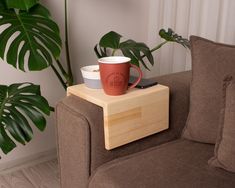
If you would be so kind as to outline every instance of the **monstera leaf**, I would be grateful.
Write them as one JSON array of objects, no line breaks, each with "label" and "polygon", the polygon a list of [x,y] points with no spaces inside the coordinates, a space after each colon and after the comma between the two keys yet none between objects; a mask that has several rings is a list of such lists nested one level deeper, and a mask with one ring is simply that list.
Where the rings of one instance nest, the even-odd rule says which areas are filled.
[{"label": "monstera leaf", "polygon": [[[101,39],[99,43],[94,48],[94,50],[98,58],[114,55],[117,50],[120,50],[124,56],[131,58],[131,63],[136,65],[139,66],[139,63],[143,63],[142,64],[146,69],[150,70],[143,59],[147,57],[148,62],[152,65],[154,64],[154,60],[152,54],[152,53],[160,48],[164,45],[169,42],[175,42],[185,47],[186,48],[190,48],[189,40],[182,37],[177,34],[171,29],[169,27],[168,31],[162,29],[158,32],[161,38],[165,39],[166,40],[156,46],[150,50],[148,46],[145,43],[137,42],[133,40],[128,40],[121,42],[122,35],[119,34],[113,31],[110,32],[104,35]],[[110,54],[110,50],[111,48],[111,52]]]},{"label": "monstera leaf", "polygon": [[[48,10],[38,3],[27,11],[12,9],[8,9],[5,3],[1,0],[0,3],[0,26],[5,26],[5,30],[1,32],[0,37],[0,57],[13,66],[23,71],[27,68],[32,71],[41,70],[48,67],[52,64],[53,59],[58,59],[60,55],[61,49],[61,39],[59,33],[59,29],[57,25],[54,21],[50,19],[50,15]],[[8,49],[7,46],[9,41],[11,43]],[[7,1],[10,2],[11,0]]]},{"label": "monstera leaf", "polygon": [[179,44],[180,44],[186,48],[190,48],[190,44],[188,39],[184,38],[181,36],[180,36],[174,32],[171,28],[167,28],[169,29],[167,31],[163,29],[162,28],[159,32],[159,36],[160,34],[161,38],[165,39],[166,41],[175,42]]},{"label": "monstera leaf", "polygon": [[[29,83],[22,83],[20,84],[13,84],[9,86],[4,85],[0,85],[0,147],[5,154],[9,152],[16,147],[14,140],[24,145],[32,139],[33,133],[32,128],[31,128],[28,120],[30,120],[39,130],[44,131],[46,124],[46,120],[43,114],[49,115],[51,110],[49,105],[46,99],[40,95],[40,86]],[[9,136],[11,134],[12,138]]]},{"label": "monstera leaf", "polygon": [[36,4],[37,4],[39,0],[5,0],[8,8],[16,8],[22,10],[28,10]]},{"label": "monstera leaf", "polygon": [[121,42],[121,40],[122,36],[119,34],[113,31],[111,31],[103,36],[100,41],[95,47],[94,50],[98,58],[109,56],[109,51],[106,49],[113,49],[112,56],[117,50],[121,50],[124,56],[131,58],[131,63],[136,65],[139,66],[139,62],[141,62],[143,66],[147,69],[149,69],[143,59],[143,56],[147,58],[148,62],[152,65],[154,64],[154,60],[150,50],[146,44],[134,41],[135,40],[128,40]]}]

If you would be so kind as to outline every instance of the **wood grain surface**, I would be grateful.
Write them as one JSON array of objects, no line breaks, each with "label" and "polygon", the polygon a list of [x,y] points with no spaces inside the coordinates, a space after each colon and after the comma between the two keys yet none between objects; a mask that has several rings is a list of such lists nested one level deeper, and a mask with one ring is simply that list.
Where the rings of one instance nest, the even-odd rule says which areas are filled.
[{"label": "wood grain surface", "polygon": [[82,98],[103,108],[104,124],[104,132],[105,148],[108,150],[118,147],[131,142],[159,132],[164,130],[168,128],[169,116],[169,88],[160,84],[149,88],[143,89],[134,89],[128,90],[127,94],[116,96],[112,96],[106,95],[102,89],[92,89],[88,88],[83,84],[79,84],[81,85],[72,86],[67,89],[67,95],[74,95]]}]

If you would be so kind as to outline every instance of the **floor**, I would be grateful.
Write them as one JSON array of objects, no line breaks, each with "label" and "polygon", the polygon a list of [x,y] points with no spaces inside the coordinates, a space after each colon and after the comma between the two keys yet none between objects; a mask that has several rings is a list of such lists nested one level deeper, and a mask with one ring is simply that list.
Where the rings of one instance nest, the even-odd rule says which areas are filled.
[{"label": "floor", "polygon": [[24,168],[4,174],[0,175],[0,188],[59,188],[59,181],[58,164],[56,159],[50,161],[35,165],[30,167]]}]

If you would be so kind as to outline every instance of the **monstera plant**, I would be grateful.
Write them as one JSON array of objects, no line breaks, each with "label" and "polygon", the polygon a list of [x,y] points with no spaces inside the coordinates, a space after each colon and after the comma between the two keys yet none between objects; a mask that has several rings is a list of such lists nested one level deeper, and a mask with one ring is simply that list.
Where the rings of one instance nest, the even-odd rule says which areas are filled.
[{"label": "monstera plant", "polygon": [[[23,71],[39,71],[46,68],[51,67],[63,86],[65,88],[73,83],[73,77],[70,64],[68,45],[67,24],[67,1],[65,0],[65,12],[66,28],[65,26],[66,39],[65,43],[67,59],[67,69],[66,71],[59,59],[60,56],[62,43],[58,25],[51,19],[50,14],[47,8],[39,3],[39,0],[0,0],[0,26],[5,26],[5,30],[0,35],[0,57],[6,62],[14,67]],[[9,48],[6,46],[11,40]]]},{"label": "monstera plant", "polygon": [[98,58],[114,55],[117,51],[121,51],[124,56],[131,58],[131,63],[137,65],[138,67],[141,63],[146,69],[150,70],[148,66],[146,65],[146,61],[144,61],[145,56],[146,57],[148,62],[152,65],[154,64],[154,59],[152,55],[152,53],[160,48],[164,45],[169,42],[175,42],[181,45],[186,48],[190,48],[189,40],[180,36],[173,31],[170,27],[167,31],[163,29],[162,28],[159,32],[160,37],[165,40],[163,42],[155,46],[154,48],[150,49],[146,44],[141,42],[137,42],[131,39],[126,40],[122,41],[123,36],[118,33],[114,31],[111,31],[106,34],[100,39],[99,44],[96,44],[94,50]]},{"label": "monstera plant", "polygon": [[[0,0],[0,25],[1,29],[0,38],[0,58],[5,62],[22,71],[39,71],[49,67],[51,67],[64,88],[65,88],[73,83],[73,78],[70,63],[68,44],[67,21],[67,1],[65,0],[65,32],[66,64],[66,70],[59,61],[62,45],[62,41],[61,39],[58,25],[53,21],[47,8],[38,2],[40,0]],[[40,86],[29,83],[17,83],[9,86],[5,85],[0,85],[0,147],[5,154],[6,154],[16,147],[16,141],[24,145],[32,139],[33,133],[30,124],[34,124],[38,129],[42,131],[45,129],[46,123],[45,115],[49,115],[53,108],[50,107],[46,99],[41,95]]]}]

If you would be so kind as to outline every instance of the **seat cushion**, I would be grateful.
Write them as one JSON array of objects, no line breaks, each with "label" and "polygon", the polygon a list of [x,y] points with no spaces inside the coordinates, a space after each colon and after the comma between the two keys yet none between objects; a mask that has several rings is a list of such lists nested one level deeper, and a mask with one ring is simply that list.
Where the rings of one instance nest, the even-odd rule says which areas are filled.
[{"label": "seat cushion", "polygon": [[191,36],[190,39],[191,43],[192,65],[192,79],[190,91],[190,108],[187,122],[183,133],[183,137],[189,139],[196,141],[207,143],[216,143],[217,132],[219,125],[219,117],[221,108],[222,100],[222,89],[224,77],[228,75],[235,75],[235,45],[229,45],[218,43],[213,42],[203,38],[194,36]]},{"label": "seat cushion", "polygon": [[210,167],[207,162],[209,158],[213,156],[214,145],[193,142],[188,140],[181,139],[152,148],[126,157],[120,158],[105,164],[97,169],[90,179],[89,188],[189,188],[193,187],[208,188],[235,188],[235,174],[227,172],[227,171]]}]

